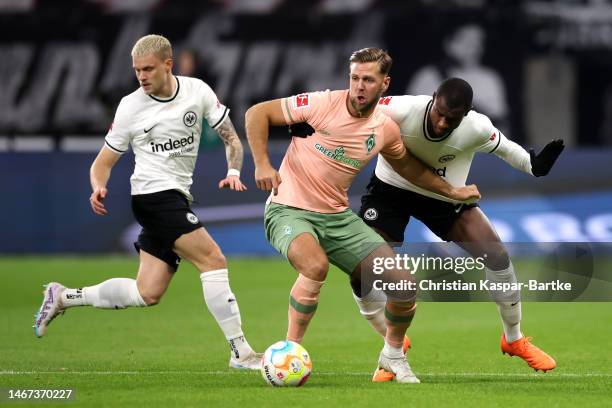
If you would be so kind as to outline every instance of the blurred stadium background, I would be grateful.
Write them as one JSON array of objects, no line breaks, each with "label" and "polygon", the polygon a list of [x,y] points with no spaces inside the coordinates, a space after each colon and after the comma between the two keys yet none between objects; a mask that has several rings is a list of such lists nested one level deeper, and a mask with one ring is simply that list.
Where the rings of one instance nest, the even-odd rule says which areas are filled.
[{"label": "blurred stadium background", "polygon": [[[481,154],[476,160],[469,180],[478,184],[484,196],[482,205],[506,241],[612,241],[612,55],[612,1],[578,1],[427,0],[415,1],[337,0],[301,1],[275,0],[214,0],[194,2],[182,0],[74,0],[70,1],[0,0],[0,190],[2,194],[0,254],[130,253],[137,229],[129,207],[129,178],[134,164],[130,153],[116,165],[111,178],[107,217],[96,217],[89,208],[88,170],[110,124],[119,99],[137,87],[129,54],[134,41],[149,32],[166,35],[175,47],[175,72],[201,77],[214,88],[221,101],[231,108],[231,117],[242,136],[244,111],[256,102],[306,91],[347,87],[347,59],[351,51],[370,45],[387,48],[395,60],[390,94],[431,94],[441,78],[452,75],[467,78],[475,89],[476,109],[489,115],[506,135],[526,147],[540,148],[552,138],[564,138],[568,147],[549,176],[538,179],[517,172],[496,157]],[[217,181],[226,173],[224,151],[210,129],[206,129],[192,189],[197,213],[228,255],[275,255],[263,236],[262,215],[266,195],[254,187],[252,159],[246,157],[243,176],[250,189],[242,194],[216,190]],[[274,161],[279,163],[289,140],[286,129],[278,129],[272,136]],[[351,191],[351,203],[356,206],[372,168],[363,172]],[[415,222],[405,237],[411,242],[434,239]]]}]

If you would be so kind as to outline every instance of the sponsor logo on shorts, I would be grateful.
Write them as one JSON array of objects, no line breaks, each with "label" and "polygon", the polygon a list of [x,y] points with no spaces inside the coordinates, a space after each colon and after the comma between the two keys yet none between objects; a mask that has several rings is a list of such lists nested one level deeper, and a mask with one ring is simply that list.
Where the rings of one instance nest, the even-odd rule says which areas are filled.
[{"label": "sponsor logo on shorts", "polygon": [[186,216],[187,220],[191,223],[193,224],[197,224],[199,221],[196,215],[192,213],[187,213]]},{"label": "sponsor logo on shorts", "polygon": [[496,135],[495,131],[494,133],[492,133],[489,139],[490,141],[494,141],[495,140],[497,135]]},{"label": "sponsor logo on shorts", "polygon": [[450,154],[442,156],[437,160],[441,163],[446,163],[451,161],[455,159],[456,157],[457,156],[453,154]]},{"label": "sponsor logo on shorts", "polygon": [[372,221],[377,219],[378,217],[378,213],[376,209],[374,208],[368,208],[364,213],[364,218],[369,221]]},{"label": "sponsor logo on shorts", "polygon": [[194,126],[197,121],[197,115],[194,111],[189,111],[184,114],[183,120],[184,124],[188,127],[190,127]]},{"label": "sponsor logo on shorts", "polygon": [[283,234],[286,235],[290,235],[292,232],[292,227],[288,225],[284,225],[282,228],[283,230]]}]

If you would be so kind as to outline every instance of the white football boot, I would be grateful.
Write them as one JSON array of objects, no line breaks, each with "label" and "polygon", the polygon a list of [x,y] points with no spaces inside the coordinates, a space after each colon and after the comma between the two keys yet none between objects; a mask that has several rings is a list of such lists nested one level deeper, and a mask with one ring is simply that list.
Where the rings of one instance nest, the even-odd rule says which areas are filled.
[{"label": "white football boot", "polygon": [[256,370],[260,370],[262,363],[263,353],[255,353],[255,352],[242,359],[236,359],[232,353],[229,363],[229,367],[232,368],[237,369]]},{"label": "white football boot", "polygon": [[62,309],[60,305],[60,298],[61,294],[66,288],[62,285],[56,282],[52,282],[44,285],[45,289],[43,293],[44,296],[42,304],[38,312],[35,316],[35,323],[33,327],[35,330],[36,337],[41,338],[46,334],[47,328],[51,321],[59,315],[64,313],[65,309]]},{"label": "white football boot", "polygon": [[399,383],[420,383],[420,380],[416,377],[411,368],[404,354],[402,357],[397,358],[393,358],[387,357],[381,350],[378,363],[379,367],[395,375],[395,380]]}]

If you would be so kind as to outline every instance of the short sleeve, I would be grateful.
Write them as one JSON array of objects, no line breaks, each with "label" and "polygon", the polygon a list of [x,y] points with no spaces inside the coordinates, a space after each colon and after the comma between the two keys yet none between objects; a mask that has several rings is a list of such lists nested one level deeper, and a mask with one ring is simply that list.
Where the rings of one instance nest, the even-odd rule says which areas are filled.
[{"label": "short sleeve", "polygon": [[331,96],[329,91],[319,92],[304,93],[281,99],[281,104],[286,123],[289,124],[304,122],[312,123],[316,122],[325,111],[330,104]]},{"label": "short sleeve", "polygon": [[125,153],[128,149],[132,136],[129,128],[130,116],[126,106],[125,99],[122,100],[117,108],[114,119],[105,138],[105,145],[110,149],[116,153],[121,154]]},{"label": "short sleeve", "polygon": [[392,120],[388,119],[384,125],[384,144],[380,151],[386,158],[401,159],[406,153],[406,149],[401,138],[399,126]]},{"label": "short sleeve", "polygon": [[206,83],[202,82],[203,102],[203,114],[210,127],[214,129],[217,129],[229,115],[229,109],[225,105],[221,104],[213,90]]}]

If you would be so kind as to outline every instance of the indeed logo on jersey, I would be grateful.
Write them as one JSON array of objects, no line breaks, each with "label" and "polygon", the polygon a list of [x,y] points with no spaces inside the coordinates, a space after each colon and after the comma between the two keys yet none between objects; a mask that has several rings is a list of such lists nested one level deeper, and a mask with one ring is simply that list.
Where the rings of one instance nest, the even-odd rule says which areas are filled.
[{"label": "indeed logo on jersey", "polygon": [[438,168],[432,167],[430,168],[434,173],[441,177],[446,177],[446,172],[447,168],[446,166],[442,168]]},{"label": "indeed logo on jersey", "polygon": [[[154,153],[160,152],[164,152],[176,149],[190,145],[194,144],[194,136],[192,132],[191,136],[184,138],[176,140],[168,139],[168,141],[162,144],[162,143],[157,144],[153,142],[150,143],[151,149]],[[194,148],[192,147],[190,150]]]}]

